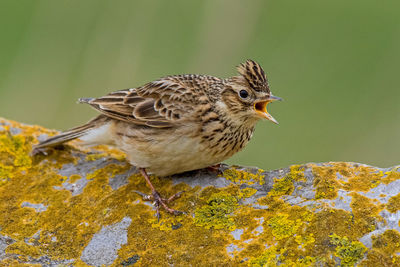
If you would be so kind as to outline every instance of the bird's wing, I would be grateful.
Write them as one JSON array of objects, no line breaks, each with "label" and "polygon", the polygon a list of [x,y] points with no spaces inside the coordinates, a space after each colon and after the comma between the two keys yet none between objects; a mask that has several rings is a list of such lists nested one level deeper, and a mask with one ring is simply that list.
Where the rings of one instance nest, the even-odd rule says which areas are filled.
[{"label": "bird's wing", "polygon": [[117,91],[96,99],[81,99],[81,101],[89,104],[106,116],[119,120],[141,125],[160,128],[172,127],[190,117],[194,111],[199,98],[207,97],[202,87],[205,83],[197,83],[192,75],[191,77],[181,76],[170,76],[147,84],[141,87]]}]

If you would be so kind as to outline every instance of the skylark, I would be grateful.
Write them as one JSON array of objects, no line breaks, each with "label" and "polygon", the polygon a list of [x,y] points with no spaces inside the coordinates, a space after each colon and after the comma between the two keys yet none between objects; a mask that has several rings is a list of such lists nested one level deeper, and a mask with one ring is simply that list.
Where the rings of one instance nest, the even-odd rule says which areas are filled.
[{"label": "skylark", "polygon": [[79,137],[85,145],[109,144],[125,152],[130,163],[139,169],[151,189],[158,216],[160,207],[173,214],[182,213],[169,207],[167,203],[178,197],[179,193],[167,199],[161,197],[150,181],[147,171],[159,176],[166,176],[216,165],[243,149],[252,136],[257,120],[266,119],[278,123],[266,110],[268,103],[281,99],[271,94],[266,75],[260,65],[252,60],[248,60],[237,67],[239,75],[224,79],[217,78],[212,76],[191,74],[185,75],[168,76],[139,87],[117,91],[99,98],[80,98],[79,103],[87,103],[100,112],[100,115],[83,125],[64,132],[34,146],[34,154],[47,147],[56,146]]}]

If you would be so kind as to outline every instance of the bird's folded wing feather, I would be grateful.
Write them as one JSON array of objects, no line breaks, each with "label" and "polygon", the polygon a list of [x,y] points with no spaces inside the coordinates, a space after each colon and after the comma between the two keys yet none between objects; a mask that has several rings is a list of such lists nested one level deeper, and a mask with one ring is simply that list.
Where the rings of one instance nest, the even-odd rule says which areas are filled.
[{"label": "bird's folded wing feather", "polygon": [[191,114],[194,110],[194,105],[196,101],[196,97],[193,90],[189,89],[187,84],[176,79],[167,77],[147,84],[141,87],[123,90],[114,92],[102,97],[94,99],[82,99],[81,101],[89,104],[106,116],[119,120],[141,125],[145,125],[159,128],[172,127],[177,123],[181,122]]}]

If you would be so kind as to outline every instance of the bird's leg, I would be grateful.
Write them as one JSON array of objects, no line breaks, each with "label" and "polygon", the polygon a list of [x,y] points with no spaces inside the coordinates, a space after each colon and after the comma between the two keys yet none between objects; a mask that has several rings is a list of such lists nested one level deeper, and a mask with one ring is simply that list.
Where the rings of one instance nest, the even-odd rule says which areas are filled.
[{"label": "bird's leg", "polygon": [[175,215],[183,214],[183,212],[173,209],[168,207],[167,204],[180,197],[180,195],[184,192],[182,191],[177,193],[173,195],[167,199],[161,197],[159,193],[157,192],[152,184],[148,175],[145,169],[144,168],[140,168],[139,170],[145,179],[152,192],[152,195],[146,195],[142,193],[138,192],[145,200],[154,200],[154,204],[156,208],[156,215],[159,220],[160,216],[159,209],[161,205],[167,212],[168,212]]},{"label": "bird's leg", "polygon": [[221,167],[221,163],[219,163],[214,165],[213,165],[206,168],[208,171],[220,174],[222,173],[220,169]]}]

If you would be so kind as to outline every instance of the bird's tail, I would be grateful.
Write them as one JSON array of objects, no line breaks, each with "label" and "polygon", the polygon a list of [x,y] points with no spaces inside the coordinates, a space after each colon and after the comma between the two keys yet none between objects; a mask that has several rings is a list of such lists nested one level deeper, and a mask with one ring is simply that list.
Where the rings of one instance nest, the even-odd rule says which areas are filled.
[{"label": "bird's tail", "polygon": [[55,136],[51,137],[44,141],[39,143],[39,144],[33,146],[33,153],[41,149],[49,147],[53,147],[64,143],[69,141],[83,136],[87,134],[92,130],[98,127],[101,122],[105,120],[104,116],[100,115],[87,123],[81,126],[76,127],[61,133]]}]

